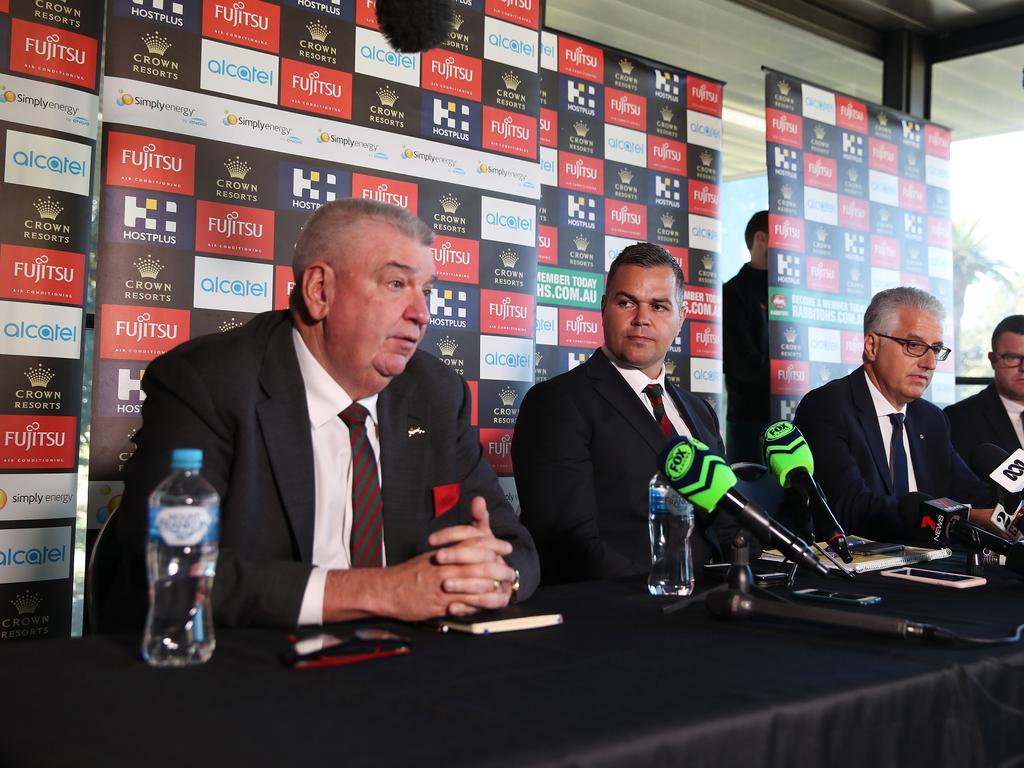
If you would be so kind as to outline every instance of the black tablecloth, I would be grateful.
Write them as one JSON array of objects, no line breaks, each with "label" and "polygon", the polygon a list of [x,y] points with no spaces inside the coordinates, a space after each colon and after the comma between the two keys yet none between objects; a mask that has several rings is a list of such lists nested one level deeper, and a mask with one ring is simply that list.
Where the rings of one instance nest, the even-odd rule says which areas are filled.
[{"label": "black tablecloth", "polygon": [[[807,766],[1006,765],[1024,761],[1024,649],[1019,644],[984,648],[932,645],[757,618],[742,622],[714,620],[699,602],[668,616],[640,582],[606,582],[542,589],[528,605],[564,612],[564,626],[482,637],[402,627],[415,641],[411,655],[328,669],[293,670],[278,663],[287,633],[269,630],[220,631],[213,660],[200,668],[153,670],[138,659],[138,637],[116,636],[14,643],[0,649],[0,678],[5,693],[0,724],[0,766],[144,765],[148,766],[273,765],[403,766],[407,765],[572,766]],[[1005,635],[1024,620],[1024,583],[997,575],[983,589],[955,590],[867,575],[851,589],[884,597],[879,606],[857,610],[902,615],[975,635]],[[830,580],[831,588],[850,591],[852,586]]]}]

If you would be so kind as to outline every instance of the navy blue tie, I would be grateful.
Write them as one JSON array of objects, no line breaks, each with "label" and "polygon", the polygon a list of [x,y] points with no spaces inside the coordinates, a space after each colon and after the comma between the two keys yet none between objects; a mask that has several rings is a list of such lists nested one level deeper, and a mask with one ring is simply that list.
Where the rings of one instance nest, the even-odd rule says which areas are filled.
[{"label": "navy blue tie", "polygon": [[894,496],[901,498],[909,493],[908,460],[903,441],[905,415],[900,412],[888,415],[892,425],[891,460],[893,491]]}]

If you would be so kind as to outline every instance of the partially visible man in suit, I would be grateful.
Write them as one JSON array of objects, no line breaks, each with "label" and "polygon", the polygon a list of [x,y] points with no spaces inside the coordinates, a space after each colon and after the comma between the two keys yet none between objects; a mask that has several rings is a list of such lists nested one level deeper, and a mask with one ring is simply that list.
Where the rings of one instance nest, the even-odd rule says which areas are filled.
[{"label": "partially visible man in suit", "polygon": [[[545,584],[634,575],[650,570],[647,487],[656,469],[657,455],[671,436],[690,435],[709,445],[719,456],[724,454],[717,416],[706,402],[676,388],[665,377],[664,358],[684,319],[684,279],[678,263],[663,249],[648,242],[625,247],[610,267],[601,303],[604,345],[579,367],[533,387],[527,394],[520,409],[511,446],[522,520],[536,540]],[[708,561],[710,544],[697,535],[692,539],[696,563]]]},{"label": "partially visible man in suit", "polygon": [[[943,345],[942,322],[945,312],[940,302],[928,293],[912,287],[900,287],[876,293],[864,316],[863,367],[806,394],[798,407],[795,418],[815,457],[815,475],[846,532],[881,540],[911,537],[917,524],[899,516],[899,500],[912,491],[990,506],[993,500],[988,487],[973,474],[953,448],[946,419],[940,409],[921,397],[930,383],[937,361],[945,360],[951,351]],[[992,509],[973,509],[971,521],[988,524]]]},{"label": "partially visible man in suit", "polygon": [[980,392],[944,409],[949,420],[953,443],[960,455],[969,462],[976,446],[983,443],[992,443],[1011,453],[1024,446],[1024,315],[1011,315],[999,322],[993,332],[988,357],[994,376],[994,381]]},{"label": "partially visible man in suit", "polygon": [[100,626],[140,626],[145,606],[144,549],[148,527],[146,497],[166,473],[172,448],[197,447],[204,452],[203,474],[221,494],[220,549],[213,594],[214,618],[225,625],[306,625],[376,615],[412,620],[503,607],[516,595],[529,596],[540,578],[532,540],[509,506],[470,426],[470,395],[464,382],[417,346],[429,321],[428,299],[434,278],[431,230],[404,209],[353,198],[327,204],[310,216],[295,246],[292,310],[260,314],[237,331],[191,340],[151,363],[144,379],[143,425],[136,437],[138,447],[126,470],[126,489],[114,531],[123,553],[120,577],[100,609]]}]

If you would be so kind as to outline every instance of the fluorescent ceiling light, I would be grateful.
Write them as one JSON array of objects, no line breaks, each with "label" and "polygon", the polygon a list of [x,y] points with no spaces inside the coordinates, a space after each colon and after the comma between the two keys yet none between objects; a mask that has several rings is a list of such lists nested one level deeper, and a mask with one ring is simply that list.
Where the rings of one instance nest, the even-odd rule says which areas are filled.
[{"label": "fluorescent ceiling light", "polygon": [[755,115],[726,106],[723,109],[722,117],[725,122],[764,134],[766,131],[764,115]]}]

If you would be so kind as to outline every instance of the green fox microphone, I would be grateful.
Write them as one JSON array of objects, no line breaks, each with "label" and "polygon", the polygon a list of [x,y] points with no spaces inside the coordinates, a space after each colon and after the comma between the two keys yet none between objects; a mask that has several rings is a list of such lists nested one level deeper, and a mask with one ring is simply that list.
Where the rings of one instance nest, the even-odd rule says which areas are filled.
[{"label": "green fox microphone", "polygon": [[810,514],[815,540],[824,540],[847,564],[853,560],[844,530],[833,513],[820,486],[813,477],[814,459],[806,440],[796,425],[789,421],[779,421],[767,427],[760,440],[765,463],[784,489],[791,488],[801,496]]},{"label": "green fox microphone", "polygon": [[658,468],[677,492],[708,515],[720,511],[733,517],[744,527],[756,535],[766,547],[774,545],[789,559],[822,575],[827,575],[829,571],[818,559],[807,544],[776,521],[772,520],[762,508],[747,499],[736,490],[737,477],[723,458],[713,453],[705,444],[688,437],[677,437],[668,442],[659,455]]}]

